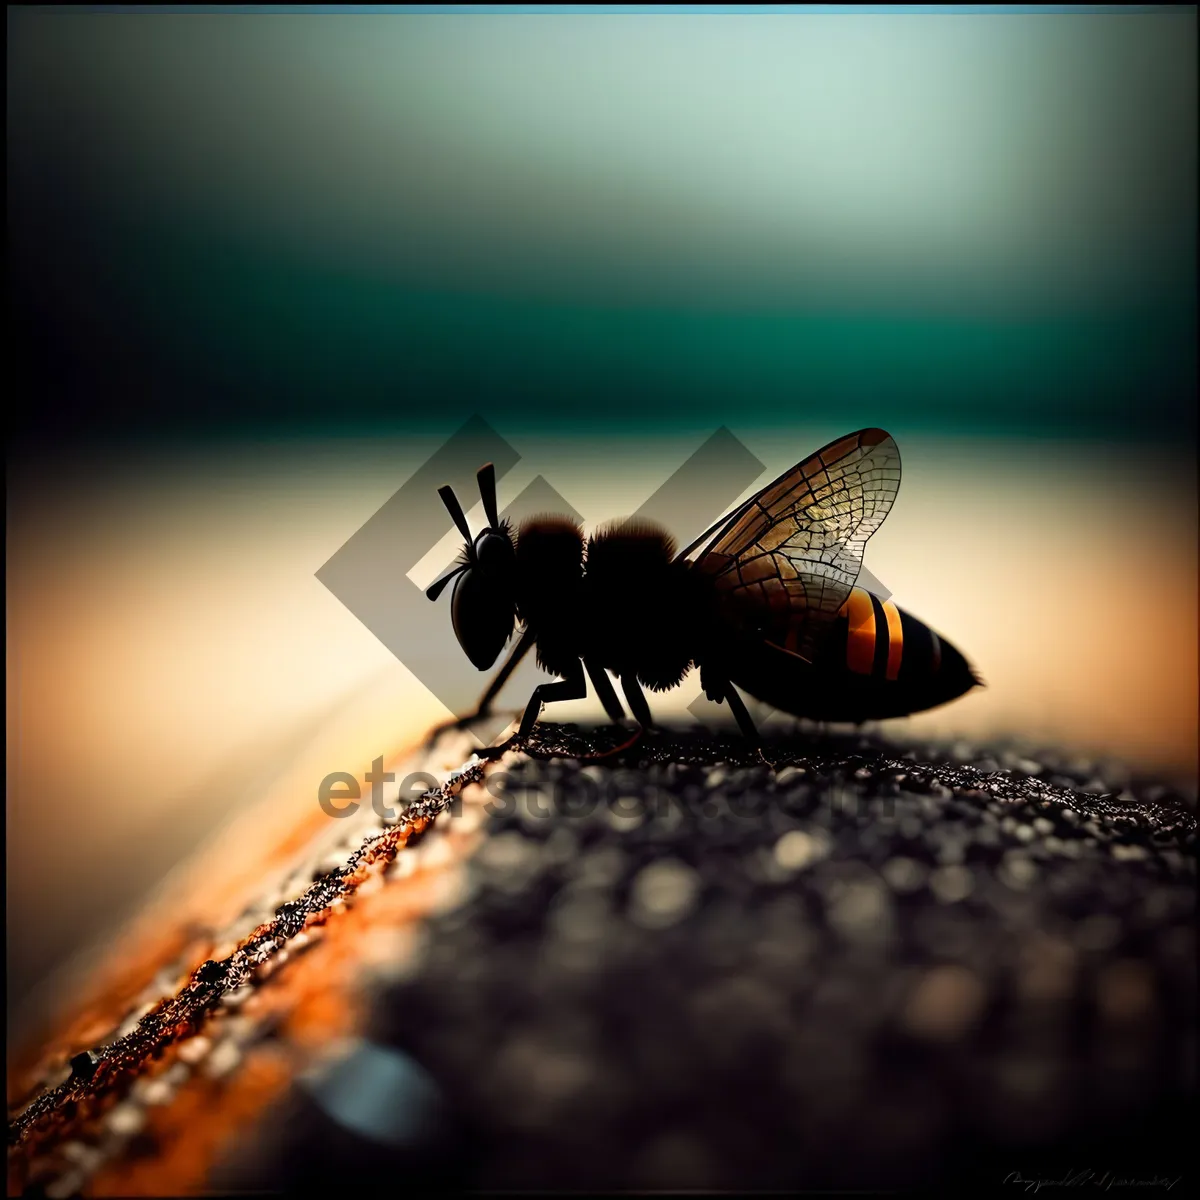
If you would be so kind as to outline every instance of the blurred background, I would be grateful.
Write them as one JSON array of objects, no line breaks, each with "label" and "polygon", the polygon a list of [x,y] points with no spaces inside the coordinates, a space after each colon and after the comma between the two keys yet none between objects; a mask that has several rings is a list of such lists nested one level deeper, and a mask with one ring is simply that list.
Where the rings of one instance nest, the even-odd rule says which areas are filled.
[{"label": "blurred background", "polygon": [[[634,511],[720,425],[729,428],[773,476],[835,436],[871,424],[894,433],[905,463],[900,498],[865,561],[896,599],[967,652],[989,689],[894,729],[1051,742],[1194,786],[1196,763],[1196,17],[1192,5],[1097,12],[721,12],[139,11],[7,10],[9,337],[7,796],[9,1026],[44,1003],[54,970],[134,908],[149,888],[246,805],[272,792],[306,818],[329,771],[363,772],[448,714],[442,705],[318,580],[315,573],[470,416],[480,414],[519,454],[504,500],[541,474],[590,524]],[[46,868],[66,847],[70,886],[49,888]],[[445,613],[445,654],[458,654]]]}]

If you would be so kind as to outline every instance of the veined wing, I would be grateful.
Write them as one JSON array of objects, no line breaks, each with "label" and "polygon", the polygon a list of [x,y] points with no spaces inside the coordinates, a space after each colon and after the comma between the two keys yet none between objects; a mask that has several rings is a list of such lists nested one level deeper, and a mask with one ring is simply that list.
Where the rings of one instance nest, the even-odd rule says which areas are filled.
[{"label": "veined wing", "polygon": [[713,578],[722,611],[742,627],[755,629],[768,640],[810,661],[820,637],[829,628],[851,591],[860,571],[866,542],[882,524],[897,494],[901,475],[899,451],[893,439],[883,430],[871,428],[840,438],[785,473],[716,526],[696,544],[710,540],[694,566]]}]

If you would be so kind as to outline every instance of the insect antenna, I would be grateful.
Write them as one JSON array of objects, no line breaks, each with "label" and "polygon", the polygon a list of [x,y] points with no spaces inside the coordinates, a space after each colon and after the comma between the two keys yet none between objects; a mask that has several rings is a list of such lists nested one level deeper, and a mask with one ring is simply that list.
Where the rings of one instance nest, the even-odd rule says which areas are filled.
[{"label": "insect antenna", "polygon": [[454,523],[467,542],[468,546],[473,545],[473,539],[463,510],[451,486],[445,485],[439,489],[439,494]]},{"label": "insect antenna", "polygon": [[477,473],[478,484],[489,527],[495,530],[500,530],[500,523],[497,506],[496,477],[494,464],[489,462],[481,467]]}]

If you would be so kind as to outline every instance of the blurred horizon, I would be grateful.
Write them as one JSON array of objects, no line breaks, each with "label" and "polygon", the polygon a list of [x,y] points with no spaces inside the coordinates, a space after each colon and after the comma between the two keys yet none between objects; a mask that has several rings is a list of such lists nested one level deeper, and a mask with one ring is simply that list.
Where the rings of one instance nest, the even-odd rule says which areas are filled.
[{"label": "blurred horizon", "polygon": [[1196,80],[1194,8],[1172,12],[896,14],[427,13],[349,15],[8,10],[9,307],[15,299],[17,432],[52,440],[131,436],[399,432],[491,410],[512,426],[580,430],[705,428],[735,412],[743,427],[835,418],[849,429],[888,419],[902,430],[1172,440],[1195,435]]}]

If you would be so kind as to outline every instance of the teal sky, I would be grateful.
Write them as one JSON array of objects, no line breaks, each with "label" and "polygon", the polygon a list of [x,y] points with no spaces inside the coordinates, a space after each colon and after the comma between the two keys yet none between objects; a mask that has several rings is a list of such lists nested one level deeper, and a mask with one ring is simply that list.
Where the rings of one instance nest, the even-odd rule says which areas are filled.
[{"label": "teal sky", "polygon": [[9,244],[46,368],[26,389],[30,412],[91,389],[114,430],[265,428],[330,432],[458,423],[475,410],[504,427],[607,428],[776,425],[791,414],[932,430],[1173,439],[1195,426],[1196,10],[1121,15],[463,14],[347,15],[8,12]]}]

